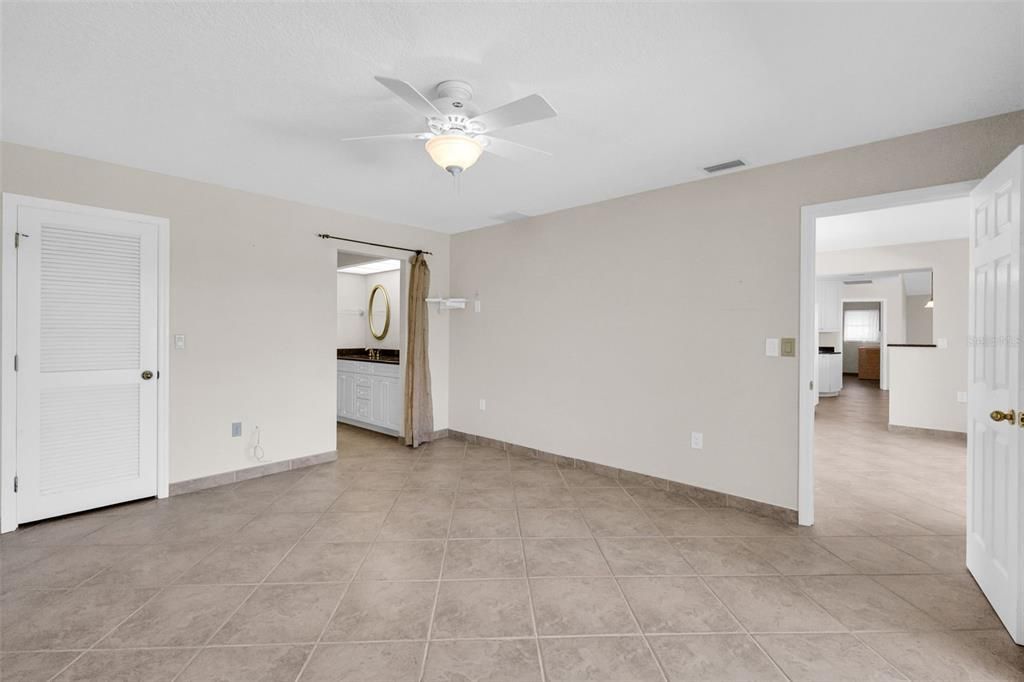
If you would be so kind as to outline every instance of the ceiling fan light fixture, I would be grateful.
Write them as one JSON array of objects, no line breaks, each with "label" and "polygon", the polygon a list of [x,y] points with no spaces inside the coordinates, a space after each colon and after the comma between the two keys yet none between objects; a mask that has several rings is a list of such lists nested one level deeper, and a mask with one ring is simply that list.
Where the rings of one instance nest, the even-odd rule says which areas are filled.
[{"label": "ceiling fan light fixture", "polygon": [[451,174],[456,175],[474,165],[483,152],[483,146],[476,139],[462,135],[449,135],[436,135],[426,142],[425,148],[433,161],[440,167]]}]

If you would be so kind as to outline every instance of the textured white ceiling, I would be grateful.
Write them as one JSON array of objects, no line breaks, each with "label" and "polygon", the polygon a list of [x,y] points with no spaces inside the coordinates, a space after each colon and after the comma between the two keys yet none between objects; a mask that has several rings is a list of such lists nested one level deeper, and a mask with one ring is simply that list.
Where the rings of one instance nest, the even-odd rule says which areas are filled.
[{"label": "textured white ceiling", "polygon": [[970,198],[959,198],[842,215],[818,219],[816,223],[816,250],[820,252],[965,238],[969,237],[970,215]]},{"label": "textured white ceiling", "polygon": [[[760,165],[1024,108],[1024,13],[1020,3],[491,4],[15,3],[3,3],[3,139],[450,232],[496,223],[504,213],[537,214],[704,177],[701,167],[739,157]],[[342,137],[417,130],[423,121],[372,79],[375,74],[404,78],[425,91],[444,78],[470,80],[484,110],[539,91],[561,112],[559,118],[507,130],[507,138],[554,152],[551,160],[524,164],[487,156],[463,176],[460,193],[415,142],[337,144]]]}]

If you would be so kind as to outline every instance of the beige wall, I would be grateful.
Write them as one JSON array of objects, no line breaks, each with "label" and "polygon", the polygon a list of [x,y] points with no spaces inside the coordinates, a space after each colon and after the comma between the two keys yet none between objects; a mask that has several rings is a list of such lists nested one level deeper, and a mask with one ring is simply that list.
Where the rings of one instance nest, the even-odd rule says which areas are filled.
[{"label": "beige wall", "polygon": [[[170,351],[170,480],[174,482],[255,465],[248,448],[253,427],[260,425],[268,459],[276,461],[332,450],[335,446],[336,369],[335,364],[336,262],[338,243],[316,238],[319,232],[431,250],[433,295],[448,294],[449,236],[417,228],[379,222],[334,211],[77,157],[4,143],[2,147],[3,191],[169,218],[171,237],[170,332],[187,335],[187,349]],[[447,317],[434,314],[430,321],[435,428],[447,427],[449,334]],[[231,421],[243,420],[244,438],[230,438]],[[368,254],[394,257],[395,252],[366,248]]]},{"label": "beige wall", "polygon": [[[452,236],[452,295],[472,297],[479,292],[483,312],[453,312],[451,428],[795,508],[797,500],[797,359],[764,356],[764,338],[798,335],[800,208],[805,205],[981,178],[1024,139],[1024,111],[1011,114],[626,197]],[[689,432],[704,432],[704,450],[689,449]],[[478,399],[487,399],[487,411],[478,410]]]},{"label": "beige wall", "polygon": [[957,401],[957,393],[967,391],[967,340],[969,253],[967,238],[843,251],[823,252],[817,255],[817,267],[820,274],[849,272],[933,269],[935,306],[932,312],[935,343],[944,338],[947,347],[920,349],[891,348],[888,353],[890,424],[962,432],[966,430],[966,405]]},{"label": "beige wall", "polygon": [[912,295],[906,296],[905,310],[906,310],[907,343],[916,344],[933,344],[933,310],[924,306],[932,296],[926,295]]},{"label": "beige wall", "polygon": [[338,348],[366,348],[367,326],[366,307],[367,303],[366,276],[347,273],[337,273],[337,329],[336,344]]}]

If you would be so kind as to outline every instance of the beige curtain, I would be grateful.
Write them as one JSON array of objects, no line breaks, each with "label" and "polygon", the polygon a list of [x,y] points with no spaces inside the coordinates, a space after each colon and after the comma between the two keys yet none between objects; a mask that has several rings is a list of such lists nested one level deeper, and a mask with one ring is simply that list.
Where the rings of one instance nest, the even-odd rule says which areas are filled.
[{"label": "beige curtain", "polygon": [[431,383],[428,354],[429,340],[427,299],[430,282],[430,271],[425,257],[421,252],[410,258],[409,297],[407,304],[407,331],[406,368],[404,393],[405,411],[404,423],[405,443],[414,447],[433,439],[432,399],[430,387]]}]

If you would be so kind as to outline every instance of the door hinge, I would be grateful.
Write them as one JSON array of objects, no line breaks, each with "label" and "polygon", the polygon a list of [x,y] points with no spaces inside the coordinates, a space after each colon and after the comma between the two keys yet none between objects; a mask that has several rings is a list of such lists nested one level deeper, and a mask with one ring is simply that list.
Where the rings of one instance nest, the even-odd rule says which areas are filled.
[{"label": "door hinge", "polygon": [[814,390],[814,383],[812,379],[809,383],[809,390]]},{"label": "door hinge", "polygon": [[13,489],[14,493],[17,493],[19,489],[19,479],[17,475],[15,475]]},{"label": "door hinge", "polygon": [[13,363],[15,372],[19,371],[19,357],[16,353],[14,356],[14,361]]},{"label": "door hinge", "polygon": [[15,237],[14,244],[15,248],[19,248],[20,246],[20,239],[21,235],[19,232],[15,232]]}]

